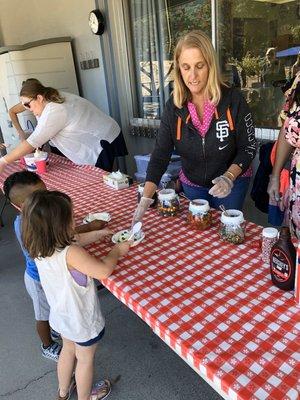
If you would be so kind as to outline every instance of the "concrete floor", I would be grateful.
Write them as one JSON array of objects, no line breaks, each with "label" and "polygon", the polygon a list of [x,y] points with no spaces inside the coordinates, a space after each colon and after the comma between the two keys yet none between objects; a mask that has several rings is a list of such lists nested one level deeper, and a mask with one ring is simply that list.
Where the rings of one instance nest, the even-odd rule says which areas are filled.
[{"label": "concrete floor", "polygon": [[[220,400],[220,396],[206,383],[183,361],[158,338],[144,322],[106,290],[101,290],[100,295],[102,308],[106,318],[107,326],[106,334],[100,344],[96,358],[95,378],[108,377],[117,381],[109,398],[115,400]],[[56,369],[55,363],[42,357],[39,348],[40,344],[34,326],[34,319],[31,301],[26,292],[23,281],[24,263],[21,252],[14,236],[12,225],[15,213],[9,205],[5,210],[4,217],[5,228],[0,228],[0,297],[1,301],[0,318],[0,399],[15,400],[54,400],[57,388]]]}]

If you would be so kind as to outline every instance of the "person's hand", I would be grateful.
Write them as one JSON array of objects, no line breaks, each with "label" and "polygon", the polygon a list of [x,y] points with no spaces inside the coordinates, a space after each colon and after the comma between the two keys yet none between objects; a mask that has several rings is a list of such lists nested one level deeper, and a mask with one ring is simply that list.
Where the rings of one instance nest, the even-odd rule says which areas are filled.
[{"label": "person's hand", "polygon": [[222,175],[212,180],[212,183],[215,185],[209,190],[209,194],[213,196],[218,198],[222,198],[227,197],[230,193],[233,186],[233,181],[229,178],[226,176]]},{"label": "person's hand", "polygon": [[85,223],[87,231],[95,231],[102,230],[108,223],[108,222],[101,220],[94,220],[90,222],[86,224]]},{"label": "person's hand", "polygon": [[2,150],[6,149],[6,147],[5,143],[0,143],[0,149]]},{"label": "person's hand", "polygon": [[279,191],[280,185],[280,181],[279,176],[274,175],[270,175],[270,178],[268,186],[267,191],[271,200],[278,202],[280,199],[280,195]]},{"label": "person's hand", "polygon": [[113,235],[113,232],[111,230],[107,229],[101,229],[103,230],[98,230],[94,231],[95,235],[95,241],[103,240],[105,238]]},{"label": "person's hand", "polygon": [[142,220],[145,213],[153,202],[154,202],[154,200],[150,198],[142,197],[134,213],[132,221],[132,228],[134,224]]},{"label": "person's hand", "polygon": [[119,258],[124,256],[128,253],[130,248],[133,243],[132,239],[131,241],[125,241],[121,243],[117,243],[114,247],[114,250],[117,251],[118,255]]}]

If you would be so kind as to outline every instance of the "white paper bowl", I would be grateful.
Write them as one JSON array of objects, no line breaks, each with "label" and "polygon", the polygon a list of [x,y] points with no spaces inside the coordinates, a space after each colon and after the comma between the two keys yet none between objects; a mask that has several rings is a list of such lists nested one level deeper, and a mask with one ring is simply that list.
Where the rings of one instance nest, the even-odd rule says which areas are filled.
[{"label": "white paper bowl", "polygon": [[111,220],[111,215],[107,212],[101,212],[97,213],[90,213],[83,219],[83,223],[89,223],[95,220],[99,220],[103,221],[108,222]]},{"label": "white paper bowl", "polygon": [[[112,238],[112,242],[116,244],[117,243],[121,243],[127,240],[130,235],[130,230],[121,230],[113,235]],[[141,231],[134,236],[133,241],[132,247],[133,247],[137,245],[145,238],[145,234]]]}]

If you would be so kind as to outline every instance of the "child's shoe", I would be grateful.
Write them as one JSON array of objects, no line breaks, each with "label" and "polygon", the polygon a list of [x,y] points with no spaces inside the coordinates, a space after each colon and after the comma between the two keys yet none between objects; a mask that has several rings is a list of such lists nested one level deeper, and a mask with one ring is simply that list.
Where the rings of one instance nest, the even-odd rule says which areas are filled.
[{"label": "child's shoe", "polygon": [[73,373],[71,380],[68,393],[66,396],[62,397],[60,396],[60,392],[58,388],[58,394],[56,400],[69,400],[72,394],[76,387],[75,376]]},{"label": "child's shoe", "polygon": [[41,344],[41,348],[42,354],[44,357],[52,360],[57,362],[59,357],[60,352],[62,347],[61,345],[55,342],[52,343],[52,344],[45,348],[43,345],[44,344]]},{"label": "child's shoe", "polygon": [[61,335],[57,332],[51,328],[50,327],[50,332],[52,340],[55,341],[61,341],[62,339],[61,340]]},{"label": "child's shoe", "polygon": [[93,387],[91,393],[90,400],[103,400],[106,398],[107,398],[111,391],[111,384],[109,380],[102,380],[93,385]]}]

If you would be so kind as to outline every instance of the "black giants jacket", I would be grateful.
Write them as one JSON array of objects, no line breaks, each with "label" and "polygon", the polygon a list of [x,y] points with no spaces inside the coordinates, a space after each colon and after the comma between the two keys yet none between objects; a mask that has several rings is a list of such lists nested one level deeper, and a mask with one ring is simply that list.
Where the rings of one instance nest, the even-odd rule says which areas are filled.
[{"label": "black giants jacket", "polygon": [[148,166],[146,181],[150,181],[158,185],[161,177],[167,168],[174,146],[181,158],[183,172],[190,181],[200,186],[211,187],[214,178],[224,173],[232,163],[239,165],[243,173],[247,170],[256,153],[255,131],[251,113],[247,104],[240,91],[235,88],[222,87],[222,96],[206,136],[202,138],[192,123],[187,106],[180,109],[175,106],[172,97],[167,102],[161,121],[159,132],[156,140],[156,144]]}]

